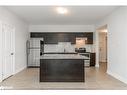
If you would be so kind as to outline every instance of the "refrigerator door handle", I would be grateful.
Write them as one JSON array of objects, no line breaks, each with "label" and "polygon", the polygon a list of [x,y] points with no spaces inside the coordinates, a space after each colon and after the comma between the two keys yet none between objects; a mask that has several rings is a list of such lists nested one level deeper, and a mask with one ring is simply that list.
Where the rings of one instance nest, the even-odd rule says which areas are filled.
[{"label": "refrigerator door handle", "polygon": [[28,39],[27,44],[27,51],[26,51],[29,56],[30,52],[30,41]]},{"label": "refrigerator door handle", "polygon": [[27,49],[27,53],[29,56],[30,52],[30,49]]}]

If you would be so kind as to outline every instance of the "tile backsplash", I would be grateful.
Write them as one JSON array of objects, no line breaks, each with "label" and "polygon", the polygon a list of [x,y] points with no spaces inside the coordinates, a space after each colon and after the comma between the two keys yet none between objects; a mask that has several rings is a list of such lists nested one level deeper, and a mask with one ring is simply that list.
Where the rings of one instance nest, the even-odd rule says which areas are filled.
[{"label": "tile backsplash", "polygon": [[[45,44],[44,47],[44,52],[64,52],[64,50],[67,52],[75,52],[76,45],[72,44],[70,43],[72,42],[60,42],[57,44]],[[94,45],[86,45],[83,47],[85,47],[87,52],[94,52]]]}]

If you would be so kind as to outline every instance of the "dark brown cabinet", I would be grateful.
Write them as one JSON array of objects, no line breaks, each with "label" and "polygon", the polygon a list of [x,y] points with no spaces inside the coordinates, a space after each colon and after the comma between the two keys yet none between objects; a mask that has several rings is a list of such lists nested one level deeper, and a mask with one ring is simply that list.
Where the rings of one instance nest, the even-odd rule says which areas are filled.
[{"label": "dark brown cabinet", "polygon": [[87,44],[93,44],[93,33],[92,32],[90,33],[86,33],[86,36],[84,37],[87,37]]},{"label": "dark brown cabinet", "polygon": [[84,60],[82,59],[40,59],[40,82],[83,82],[85,81],[84,64]]},{"label": "dark brown cabinet", "polygon": [[44,40],[45,44],[57,44],[59,42],[71,42],[73,45],[75,42],[75,36],[72,35],[74,34],[66,33],[46,33],[44,36]]},{"label": "dark brown cabinet", "polygon": [[39,32],[31,32],[30,35],[31,38],[41,38],[45,36],[46,34]]},{"label": "dark brown cabinet", "polygon": [[96,53],[90,53],[90,66],[95,66],[96,62]]},{"label": "dark brown cabinet", "polygon": [[71,42],[73,44],[77,43],[76,42],[76,37],[86,37],[87,39],[87,43],[85,44],[93,44],[93,32],[87,32],[83,33],[79,32],[74,33],[70,32],[66,33],[67,32],[62,32],[48,33],[44,32],[46,33],[42,32],[44,33],[40,32],[31,32],[30,37],[33,38],[42,38],[43,36],[45,44],[57,44],[59,42]]},{"label": "dark brown cabinet", "polygon": [[87,39],[86,43],[87,42],[86,44],[93,44],[93,32],[87,32],[85,33],[75,33],[75,36],[78,37],[86,37]]},{"label": "dark brown cabinet", "polygon": [[51,33],[46,33],[48,34],[44,34],[44,43],[47,44],[57,44],[58,42],[58,37],[57,36],[59,35]]}]

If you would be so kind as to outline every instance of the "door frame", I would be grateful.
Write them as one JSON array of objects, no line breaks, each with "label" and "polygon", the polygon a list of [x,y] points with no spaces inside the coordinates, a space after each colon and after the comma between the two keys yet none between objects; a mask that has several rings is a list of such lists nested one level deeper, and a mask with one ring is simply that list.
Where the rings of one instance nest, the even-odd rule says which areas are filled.
[{"label": "door frame", "polygon": [[2,57],[3,53],[2,50],[3,52],[2,43],[3,45],[2,40],[2,22],[0,20],[0,82],[2,82],[2,59],[3,61]]},{"label": "door frame", "polygon": [[[11,35],[12,36],[11,39],[12,43],[11,41],[12,45],[12,49],[13,53],[12,60],[12,75],[16,74],[15,73],[15,27],[14,27],[11,25],[6,23],[2,23],[2,46],[3,46],[5,45],[4,44],[4,25],[6,25],[13,29]],[[2,82],[4,80],[3,76],[3,72],[4,68],[3,69],[4,60],[4,56],[2,56]],[[3,47],[2,48],[2,54],[4,54],[4,52]]]},{"label": "door frame", "polygon": [[[106,27],[107,27],[107,31],[108,30],[108,26],[109,25],[106,24],[102,25],[96,28],[96,34],[95,32],[96,42],[96,46],[95,44],[96,50],[96,56],[97,54],[96,59],[96,67],[99,67],[99,32],[101,28]],[[106,48],[107,54],[106,52],[107,58],[107,67],[108,65],[108,31],[107,34],[107,41],[106,45],[107,44]]]}]

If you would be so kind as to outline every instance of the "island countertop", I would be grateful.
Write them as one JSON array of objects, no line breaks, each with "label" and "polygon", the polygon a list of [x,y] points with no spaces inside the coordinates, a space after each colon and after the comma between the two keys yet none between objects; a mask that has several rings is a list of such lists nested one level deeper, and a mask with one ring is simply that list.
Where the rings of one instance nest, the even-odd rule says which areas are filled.
[{"label": "island countertop", "polygon": [[80,55],[78,54],[45,54],[41,56],[40,59],[80,59],[89,60],[89,57]]}]

